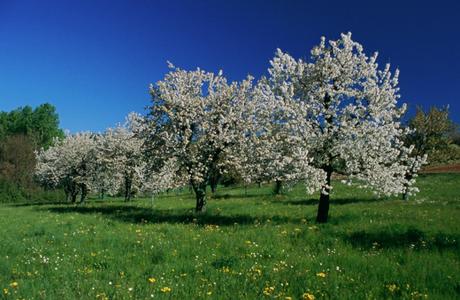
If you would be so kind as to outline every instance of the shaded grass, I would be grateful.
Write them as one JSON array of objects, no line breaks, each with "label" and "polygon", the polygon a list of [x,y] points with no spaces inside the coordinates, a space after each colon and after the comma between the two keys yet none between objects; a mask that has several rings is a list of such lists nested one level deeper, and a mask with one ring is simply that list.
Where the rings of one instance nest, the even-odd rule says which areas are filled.
[{"label": "shaded grass", "polygon": [[[4,298],[21,299],[145,299],[149,298],[194,299],[263,299],[292,297],[300,300],[305,292],[312,294],[318,299],[379,299],[392,298],[415,299],[428,297],[432,299],[455,299],[460,297],[460,248],[459,243],[460,175],[423,175],[418,182],[422,192],[408,203],[395,198],[376,199],[370,192],[335,184],[330,214],[330,224],[318,225],[313,223],[316,212],[317,195],[307,196],[300,185],[280,196],[272,196],[272,186],[240,188],[220,188],[217,194],[210,198],[208,212],[201,215],[193,214],[194,199],[187,189],[162,195],[153,199],[140,199],[126,204],[118,199],[90,202],[83,206],[74,206],[65,204],[20,206],[16,205],[0,205],[0,287]],[[164,287],[170,287],[172,292],[161,292]],[[19,283],[15,289],[9,285],[14,282]],[[149,278],[156,278],[154,283],[149,282]]]}]

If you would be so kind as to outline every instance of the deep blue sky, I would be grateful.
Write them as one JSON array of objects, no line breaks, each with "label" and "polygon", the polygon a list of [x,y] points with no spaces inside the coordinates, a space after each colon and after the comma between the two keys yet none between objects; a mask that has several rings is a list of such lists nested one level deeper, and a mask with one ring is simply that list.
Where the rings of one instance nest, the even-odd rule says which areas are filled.
[{"label": "deep blue sky", "polygon": [[232,80],[240,80],[249,73],[257,77],[265,73],[270,59],[278,47],[297,57],[308,57],[310,49],[319,42],[320,36],[337,39],[340,33],[351,31],[354,39],[362,43],[367,53],[379,51],[381,64],[388,62],[401,70],[400,84],[402,100],[411,106],[450,105],[451,115],[456,122],[460,122],[460,4],[438,0],[427,4],[422,1],[365,1],[360,3],[351,1],[190,1],[41,1],[0,0],[0,110],[10,110],[19,106],[32,105],[49,102],[55,105],[60,115],[62,127],[71,131],[90,130],[99,131],[120,121],[131,111],[143,112],[144,107],[149,104],[148,85],[162,78],[167,70],[167,59],[182,68],[201,68],[213,71],[221,69]]}]

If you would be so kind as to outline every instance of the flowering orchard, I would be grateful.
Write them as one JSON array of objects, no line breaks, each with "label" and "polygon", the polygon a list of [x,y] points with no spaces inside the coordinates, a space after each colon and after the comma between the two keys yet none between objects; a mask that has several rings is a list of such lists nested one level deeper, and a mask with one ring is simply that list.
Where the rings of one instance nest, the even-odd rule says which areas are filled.
[{"label": "flowering orchard", "polygon": [[399,105],[398,70],[392,72],[388,64],[381,69],[377,63],[377,53],[367,56],[359,43],[353,41],[349,33],[341,35],[340,39],[326,42],[325,37],[311,50],[310,60],[296,59],[278,49],[270,63],[269,74],[255,82],[251,76],[240,82],[228,82],[221,71],[216,74],[202,70],[186,71],[169,64],[170,70],[163,79],[150,87],[152,99],[146,115],[131,114],[126,124],[99,134],[86,133],[70,134],[47,150],[37,153],[37,178],[44,184],[50,186],[62,186],[73,202],[79,193],[83,202],[88,192],[114,194],[123,192],[127,201],[137,192],[157,192],[190,184],[196,196],[196,212],[203,212],[206,208],[206,189],[208,185],[215,187],[220,177],[231,170],[236,170],[246,183],[274,181],[280,184],[304,183],[307,193],[321,191],[316,222],[328,222],[329,196],[332,191],[331,177],[333,173],[343,174],[348,184],[372,188],[376,193],[388,195],[402,194],[409,195],[417,191],[414,184],[417,172],[426,161],[426,157],[419,157],[411,154],[413,147],[403,144],[404,137],[411,132],[401,126],[400,119],[405,111],[406,105]]}]

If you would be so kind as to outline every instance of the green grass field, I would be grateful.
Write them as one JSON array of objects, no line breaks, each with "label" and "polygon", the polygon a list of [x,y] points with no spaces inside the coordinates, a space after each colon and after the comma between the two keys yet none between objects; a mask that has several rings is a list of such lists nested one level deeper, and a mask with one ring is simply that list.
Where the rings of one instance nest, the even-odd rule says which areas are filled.
[{"label": "green grass field", "polygon": [[421,175],[418,186],[422,189],[415,199],[405,202],[395,199],[376,199],[371,193],[335,183],[329,223],[319,226],[314,223],[318,195],[306,196],[300,186],[281,196],[272,196],[270,186],[235,189],[223,188],[210,200],[206,215],[195,215],[191,210],[194,206],[193,196],[187,191],[166,194],[154,199],[138,199],[128,205],[119,200],[93,201],[78,207],[65,204],[21,205],[0,205],[0,279],[1,297],[8,299],[204,299],[380,299],[393,298],[416,299],[460,299],[460,174]]}]

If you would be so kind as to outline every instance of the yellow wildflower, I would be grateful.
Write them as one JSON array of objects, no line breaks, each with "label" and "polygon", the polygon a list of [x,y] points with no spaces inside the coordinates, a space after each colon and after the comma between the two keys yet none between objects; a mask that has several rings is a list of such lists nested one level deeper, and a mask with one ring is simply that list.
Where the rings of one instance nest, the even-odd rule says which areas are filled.
[{"label": "yellow wildflower", "polygon": [[151,278],[148,278],[148,281],[151,283],[155,283],[156,281],[157,280],[153,277],[149,277]]},{"label": "yellow wildflower", "polygon": [[308,293],[304,293],[302,296],[302,299],[305,300],[315,300],[315,296],[312,294]]},{"label": "yellow wildflower", "polygon": [[390,284],[388,285],[387,286],[388,290],[392,293],[396,291],[398,288],[396,284]]},{"label": "yellow wildflower", "polygon": [[315,275],[318,277],[325,278],[326,277],[326,273],[322,272],[320,272]]},{"label": "yellow wildflower", "polygon": [[10,286],[13,288],[17,288],[18,286],[18,282],[15,281],[15,282],[10,283]]},{"label": "yellow wildflower", "polygon": [[9,292],[10,291],[6,288],[5,289],[4,287],[3,292],[6,296]]},{"label": "yellow wildflower", "polygon": [[269,296],[274,292],[275,288],[273,287],[265,287],[263,291],[263,294]]},{"label": "yellow wildflower", "polygon": [[109,300],[109,299],[106,295],[105,293],[100,293],[102,294],[97,294],[96,297],[96,299],[105,300]]},{"label": "yellow wildflower", "polygon": [[160,292],[167,293],[171,292],[172,289],[168,287],[164,287],[160,289],[162,291]]}]

